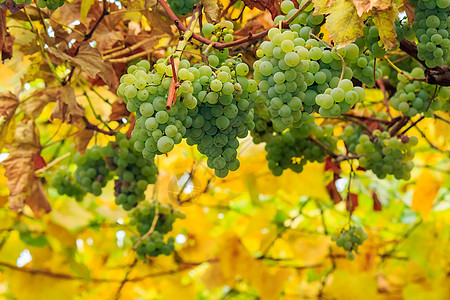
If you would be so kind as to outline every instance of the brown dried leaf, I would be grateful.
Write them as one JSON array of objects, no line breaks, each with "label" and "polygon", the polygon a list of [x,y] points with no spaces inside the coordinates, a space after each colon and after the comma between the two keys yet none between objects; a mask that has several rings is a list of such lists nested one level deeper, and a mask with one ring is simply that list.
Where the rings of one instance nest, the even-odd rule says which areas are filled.
[{"label": "brown dried leaf", "polygon": [[273,21],[271,16],[269,12],[265,12],[261,14],[260,14],[253,18],[247,21],[245,25],[241,29],[237,30],[234,34],[236,38],[243,38],[248,37],[248,36],[251,32],[252,34],[264,31],[266,28],[270,28],[273,27]]},{"label": "brown dried leaf", "polygon": [[121,100],[118,100],[113,103],[112,104],[111,113],[109,117],[110,121],[121,121],[123,117],[124,118],[128,117],[130,114],[131,113],[127,110],[125,102]]},{"label": "brown dried leaf", "polygon": [[350,193],[347,195],[346,202],[346,209],[351,213],[357,208],[359,204],[358,199],[358,195],[354,193]]},{"label": "brown dried leaf", "polygon": [[205,16],[208,22],[212,23],[216,23],[219,19],[219,7],[215,0],[201,0],[204,10]]},{"label": "brown dried leaf", "polygon": [[61,95],[64,89],[65,88],[59,87],[54,87],[52,88],[46,88],[35,92],[25,99],[21,105],[21,111],[30,118],[35,119],[39,116],[43,109],[48,103],[57,101],[61,99]]},{"label": "brown dried leaf", "polygon": [[403,6],[406,14],[408,18],[408,22],[411,26],[414,22],[415,18],[415,6],[412,5],[409,0],[403,0]]},{"label": "brown dried leaf", "polygon": [[374,202],[373,203],[373,210],[376,211],[381,211],[382,209],[382,205],[375,191],[372,192],[372,197]]},{"label": "brown dried leaf", "polygon": [[339,163],[336,163],[332,161],[330,157],[327,157],[325,161],[325,171],[332,170],[334,174],[339,174],[341,173],[341,169]]},{"label": "brown dried leaf", "polygon": [[61,119],[62,121],[67,123],[72,124],[79,120],[80,118],[84,116],[84,109],[81,105],[77,103],[75,93],[72,87],[67,85],[62,89],[62,93],[60,99],[58,99],[56,104],[52,112],[50,120],[52,120],[55,118]]},{"label": "brown dried leaf", "polygon": [[17,125],[14,142],[8,149],[10,154],[6,160],[2,164],[5,168],[5,175],[8,179],[7,185],[10,191],[9,201],[11,209],[19,211],[23,209],[26,204],[30,206],[36,217],[40,217],[42,213],[46,213],[52,210],[43,190],[41,182],[34,174],[36,156],[40,156],[41,148],[37,131],[33,120],[25,120]]},{"label": "brown dried leaf", "polygon": [[0,9],[0,49],[1,53],[0,54],[2,61],[7,60],[5,59],[10,59],[12,56],[13,49],[12,49],[14,42],[14,37],[7,32],[6,21],[6,10],[2,9]]},{"label": "brown dried leaf", "polygon": [[388,9],[392,8],[392,0],[351,0],[356,8],[357,12],[360,17],[365,13],[369,12],[370,10],[374,8],[379,11],[387,10]]},{"label": "brown dried leaf", "polygon": [[0,151],[4,145],[10,142],[7,136],[12,134],[10,123],[13,118],[15,111],[18,106],[19,102],[17,96],[10,92],[2,92],[0,95]]},{"label": "brown dried leaf", "polygon": [[89,143],[93,136],[94,132],[93,130],[87,129],[86,128],[85,123],[80,121],[75,124],[75,125],[78,129],[78,131],[74,137],[75,145],[75,149],[79,151],[82,155],[85,151]]},{"label": "brown dried leaf", "polygon": [[80,44],[78,54],[74,57],[72,57],[63,52],[62,52],[55,48],[52,48],[54,55],[63,60],[66,60],[80,67],[89,77],[94,78],[99,75],[103,80],[112,90],[116,91],[119,81],[114,70],[109,62],[103,60],[101,55],[97,49],[91,47],[88,42],[84,42]]},{"label": "brown dried leaf", "polygon": [[[140,1],[131,1],[133,8],[141,9],[145,8],[146,10],[141,12],[147,19],[151,26],[151,30],[152,34],[171,34],[172,36],[172,31],[171,26],[173,23],[167,14],[157,2],[156,0],[145,0],[144,6],[140,5]],[[137,3],[140,6],[134,7]]]},{"label": "brown dried leaf", "polygon": [[336,184],[336,179],[327,184],[326,189],[330,197],[333,201],[334,204],[336,204],[342,201],[342,198],[337,189]]},{"label": "brown dried leaf", "polygon": [[267,9],[271,13],[273,18],[282,13],[281,12],[280,6],[282,1],[280,0],[244,0],[245,5],[251,9],[256,8],[263,11]]}]

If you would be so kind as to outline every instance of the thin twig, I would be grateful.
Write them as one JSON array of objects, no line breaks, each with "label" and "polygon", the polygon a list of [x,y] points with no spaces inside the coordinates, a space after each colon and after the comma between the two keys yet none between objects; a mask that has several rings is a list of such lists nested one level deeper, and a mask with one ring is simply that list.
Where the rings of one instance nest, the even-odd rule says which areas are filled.
[{"label": "thin twig", "polygon": [[391,114],[389,105],[388,100],[388,96],[385,85],[384,84],[382,80],[383,79],[377,79],[376,82],[380,88],[381,92],[382,91],[384,99],[384,104],[386,108],[386,112],[391,120],[393,118]]}]

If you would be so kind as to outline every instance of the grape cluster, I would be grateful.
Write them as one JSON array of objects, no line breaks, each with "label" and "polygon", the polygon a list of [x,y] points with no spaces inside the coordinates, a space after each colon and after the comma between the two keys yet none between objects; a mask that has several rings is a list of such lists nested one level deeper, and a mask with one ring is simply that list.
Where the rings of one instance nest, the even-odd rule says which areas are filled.
[{"label": "grape cluster", "polygon": [[255,127],[250,133],[252,137],[255,144],[263,143],[263,142],[267,143],[273,138],[275,130],[273,129],[273,125],[270,119],[267,106],[263,103],[257,103],[255,106],[254,119]]},{"label": "grape cluster", "polygon": [[167,0],[168,3],[173,12],[177,15],[186,15],[193,12],[193,9],[194,5],[200,0]]},{"label": "grape cluster", "polygon": [[415,20],[412,27],[419,42],[417,46],[418,58],[425,61],[426,66],[430,68],[443,65],[448,63],[448,55],[450,48],[450,42],[448,29],[450,24],[450,2],[447,0],[418,0],[415,12]]},{"label": "grape cluster", "polygon": [[180,61],[180,68],[178,76],[181,80],[181,84],[177,91],[178,95],[176,103],[172,105],[168,111],[166,108],[167,98],[172,79],[172,69],[171,65],[167,65],[163,59],[157,61],[152,71],[149,73],[150,63],[144,60],[128,68],[128,74],[123,75],[120,79],[121,83],[118,88],[117,94],[124,99],[127,104],[127,109],[131,112],[136,112],[136,123],[131,135],[134,141],[134,146],[137,151],[142,152],[143,157],[149,159],[154,158],[156,154],[162,154],[170,152],[173,148],[175,144],[179,144],[186,132],[186,128],[183,123],[188,115],[188,108],[191,109],[195,108],[197,104],[197,99],[192,95],[194,88],[192,83],[195,79],[193,73],[188,71],[189,63],[185,60]]},{"label": "grape cluster", "polygon": [[[266,100],[273,127],[276,131],[281,132],[288,128],[300,126],[308,117],[315,110],[325,117],[337,117],[349,111],[354,104],[363,100],[365,95],[364,90],[359,87],[354,87],[350,80],[353,76],[352,70],[347,67],[343,70],[343,59],[347,65],[356,60],[360,53],[359,47],[353,43],[343,48],[338,50],[314,39],[309,38],[311,27],[292,24],[289,30],[270,29],[268,35],[270,40],[262,43],[256,54],[261,58],[254,63],[254,76],[258,83],[261,93]],[[342,74],[344,80],[339,80]],[[381,77],[381,72],[377,75]]]},{"label": "grape cluster", "polygon": [[37,0],[36,3],[39,8],[47,8],[51,10],[55,10],[60,7],[63,6],[66,0]]},{"label": "grape cluster", "polygon": [[238,138],[243,138],[247,136],[249,131],[254,128],[254,120],[253,109],[254,101],[257,96],[257,83],[253,80],[247,80],[245,76],[249,71],[248,65],[238,60],[229,58],[214,74],[209,66],[202,66],[198,69],[201,76],[197,83],[200,91],[196,96],[200,103],[195,110],[196,114],[188,118],[190,125],[187,131],[187,144],[197,146],[198,151],[208,157],[207,166],[215,170],[216,177],[225,177],[229,171],[236,171],[240,165],[239,161],[236,157],[239,144]]},{"label": "grape cluster", "polygon": [[30,0],[0,0],[0,9],[9,9],[12,15],[18,12],[19,10],[27,5],[31,4],[32,1]]},{"label": "grape cluster", "polygon": [[115,193],[116,199],[115,201],[117,205],[122,205],[125,210],[129,210],[138,205],[138,202],[145,199],[145,191],[148,185],[156,183],[156,177],[158,170],[153,159],[145,159],[140,152],[134,149],[132,141],[123,133],[117,133],[115,142],[110,142],[106,159],[108,168],[116,171],[118,178],[115,182]]},{"label": "grape cluster", "polygon": [[339,82],[337,87],[333,88],[329,88],[322,94],[318,94],[315,99],[315,102],[320,106],[319,110],[319,114],[324,117],[339,117],[343,113],[348,112],[352,106],[359,102],[362,102],[365,97],[365,92],[363,88],[356,86],[354,87],[352,82],[348,79],[344,79]]},{"label": "grape cluster", "polygon": [[96,196],[101,195],[102,189],[107,183],[111,176],[110,172],[106,165],[104,157],[105,157],[105,149],[96,145],[88,149],[87,149],[85,154],[81,156],[78,152],[75,157],[75,161],[78,167],[75,173],[76,182],[80,184],[87,192],[91,193]]},{"label": "grape cluster", "polygon": [[342,138],[349,153],[355,153],[357,149],[355,149],[359,142],[359,138],[363,133],[363,131],[362,126],[347,125],[344,129],[341,135]]},{"label": "grape cluster", "polygon": [[58,194],[62,195],[66,195],[70,197],[74,197],[77,201],[81,201],[86,193],[84,189],[76,182],[75,182],[71,171],[67,168],[61,167],[58,171],[54,178],[51,185],[57,189]]},{"label": "grape cluster", "polygon": [[233,41],[234,25],[232,22],[226,20],[222,20],[222,21],[214,25],[215,24],[208,23],[204,24],[202,28],[202,33],[213,42],[225,42],[225,43]]},{"label": "grape cluster", "polygon": [[374,22],[369,21],[363,26],[363,30],[364,40],[365,45],[373,55],[376,58],[382,58],[386,55],[386,51],[382,42],[381,42],[378,28],[372,23]]},{"label": "grape cluster", "polygon": [[[137,254],[144,260],[146,256],[155,257],[161,254],[170,255],[174,249],[174,237],[169,237],[165,243],[164,239],[164,235],[171,231],[173,224],[177,218],[184,219],[185,215],[181,212],[177,210],[173,210],[170,206],[160,204],[159,202],[154,201],[141,205],[132,212],[130,223],[131,225],[135,225],[140,236],[141,237],[147,233],[152,227],[157,212],[158,216],[153,232],[142,240],[136,250]],[[141,239],[137,236],[133,236],[133,243],[135,244]]]},{"label": "grape cluster", "polygon": [[[314,5],[311,3],[303,9],[301,13],[289,23],[291,24],[297,24],[303,27],[303,26],[308,27],[310,32],[316,34],[320,32],[320,27],[319,25],[323,23],[325,18],[324,15],[313,15]],[[293,2],[289,0],[281,2],[280,10],[286,15],[280,15],[274,18],[274,25],[278,25],[280,21],[285,21],[289,19],[298,12]],[[303,7],[307,0],[297,0],[299,7]]]},{"label": "grape cluster", "polygon": [[414,136],[409,137],[403,136],[400,140],[396,137],[391,137],[388,131],[382,132],[378,130],[374,130],[372,138],[365,134],[361,135],[355,149],[356,154],[363,156],[359,158],[359,165],[364,168],[372,171],[377,177],[382,179],[386,177],[387,174],[393,174],[396,179],[410,180],[410,173],[414,166],[412,160],[414,156],[414,152],[410,149],[417,144],[419,140]]},{"label": "grape cluster", "polygon": [[342,231],[338,236],[334,235],[331,236],[331,240],[335,242],[337,246],[342,248],[347,251],[346,258],[351,261],[355,259],[355,254],[352,252],[358,253],[358,247],[362,245],[364,241],[368,239],[368,234],[364,231],[362,227],[351,226],[348,230]]},{"label": "grape cluster", "polygon": [[[380,79],[384,73],[381,68],[379,63],[375,64],[375,59],[372,54],[369,53],[368,55],[363,54],[359,55],[357,59],[350,64],[350,68],[352,69],[353,73],[353,77],[359,80],[363,83],[370,87],[374,87],[375,83],[374,79]],[[389,66],[389,73],[391,68]]]},{"label": "grape cluster", "polygon": [[[398,76],[399,80],[397,87],[397,92],[390,98],[390,105],[395,109],[402,112],[405,116],[413,117],[419,113],[425,113],[426,116],[432,116],[434,111],[441,109],[442,105],[434,96],[436,87],[425,82],[421,81],[417,81],[409,82],[407,78],[404,75],[400,74]],[[423,69],[419,68],[412,69],[411,75],[415,78],[425,78]],[[447,101],[450,101],[448,98]]]},{"label": "grape cluster", "polygon": [[333,125],[327,125],[322,127],[315,124],[312,117],[309,122],[304,124],[299,128],[292,128],[284,133],[274,136],[272,140],[266,144],[265,148],[267,152],[266,158],[268,161],[268,167],[275,176],[280,176],[284,170],[288,168],[297,173],[302,172],[304,166],[308,161],[313,162],[323,162],[326,154],[323,149],[316,144],[318,142],[332,150],[336,148],[337,139],[332,136],[333,130]]}]

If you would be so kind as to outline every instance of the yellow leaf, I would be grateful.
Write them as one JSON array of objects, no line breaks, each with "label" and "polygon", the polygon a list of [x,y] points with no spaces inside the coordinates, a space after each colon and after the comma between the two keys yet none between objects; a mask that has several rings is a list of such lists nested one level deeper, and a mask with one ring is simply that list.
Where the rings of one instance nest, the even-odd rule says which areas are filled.
[{"label": "yellow leaf", "polygon": [[55,209],[51,215],[53,222],[62,226],[70,231],[75,231],[81,227],[86,226],[90,221],[92,217],[92,214],[86,210],[78,203],[72,198],[67,198],[55,205]]},{"label": "yellow leaf", "polygon": [[81,4],[80,17],[81,21],[84,23],[86,23],[86,18],[92,5],[95,3],[95,0],[82,0]]},{"label": "yellow leaf", "polygon": [[424,219],[428,217],[432,209],[434,200],[440,188],[441,183],[435,178],[431,171],[425,169],[422,173],[417,179],[417,183],[412,197],[412,209],[417,211],[421,213]]},{"label": "yellow leaf", "polygon": [[373,21],[377,28],[378,28],[381,41],[383,42],[386,49],[393,49],[398,43],[396,38],[397,36],[394,25],[394,21],[398,14],[398,10],[396,6],[393,6],[392,9],[387,10],[383,11],[379,11],[373,18]]},{"label": "yellow leaf", "polygon": [[324,292],[326,299],[336,299],[357,300],[366,299],[375,300],[380,299],[378,295],[377,288],[377,282],[375,276],[371,274],[365,273],[361,273],[357,274],[345,272],[340,270],[336,270],[333,274],[332,280],[331,284],[325,287]]},{"label": "yellow leaf", "polygon": [[329,15],[326,20],[326,27],[329,32],[331,37],[338,46],[339,47],[343,47],[347,45],[356,40],[358,37],[363,35],[362,26],[363,28],[363,20],[358,16],[357,11],[353,3],[348,0],[337,0],[328,11]]},{"label": "yellow leaf", "polygon": [[379,11],[387,10],[388,9],[392,8],[392,0],[352,0],[353,3],[357,10],[359,16],[361,16],[365,13],[369,12],[371,9],[375,8]]}]

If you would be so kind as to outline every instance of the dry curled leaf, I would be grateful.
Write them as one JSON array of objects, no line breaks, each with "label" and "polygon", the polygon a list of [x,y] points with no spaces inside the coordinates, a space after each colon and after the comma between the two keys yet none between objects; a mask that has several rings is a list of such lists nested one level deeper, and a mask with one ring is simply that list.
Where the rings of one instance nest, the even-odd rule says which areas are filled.
[{"label": "dry curled leaf", "polygon": [[88,77],[95,78],[98,74],[111,89],[115,91],[119,83],[118,79],[110,63],[103,60],[101,55],[97,49],[91,47],[88,42],[84,42],[79,45],[79,50],[76,56],[73,57],[55,48],[52,48],[52,51],[55,56],[63,60],[66,60],[74,64],[79,67],[84,71]]},{"label": "dry curled leaf", "polygon": [[124,118],[128,117],[130,114],[131,113],[127,110],[125,102],[121,100],[118,100],[113,103],[112,104],[111,113],[109,117],[109,120],[112,121],[120,121]]},{"label": "dry curled leaf", "polygon": [[327,184],[326,189],[331,199],[332,199],[334,204],[336,204],[342,201],[342,198],[337,189],[336,184],[336,179],[333,180]]},{"label": "dry curled leaf", "polygon": [[347,196],[346,201],[346,209],[351,213],[357,208],[359,204],[358,199],[358,194],[353,193],[349,193]]},{"label": "dry curled leaf", "polygon": [[55,118],[61,119],[62,121],[67,123],[72,124],[77,121],[84,116],[84,109],[81,105],[77,103],[75,93],[72,87],[68,86],[63,87],[62,93],[60,99],[58,99],[54,108],[51,115],[51,121]]},{"label": "dry curled leaf", "polygon": [[48,103],[57,101],[61,99],[61,95],[64,89],[63,87],[55,87],[51,88],[46,88],[35,92],[28,97],[24,99],[23,103],[21,105],[21,111],[30,118],[35,119],[41,114],[42,110]]},{"label": "dry curled leaf", "polygon": [[280,0],[244,0],[245,5],[251,9],[256,8],[263,11],[267,9],[271,13],[273,18],[282,13],[281,12],[280,6],[282,1]]},{"label": "dry curled leaf", "polygon": [[74,137],[75,145],[75,149],[79,151],[80,153],[84,153],[89,143],[93,136],[94,132],[95,131],[86,128],[86,124],[84,122],[80,121],[75,124],[75,126],[79,129]]},{"label": "dry curled leaf", "polygon": [[6,21],[6,10],[0,8],[0,54],[2,61],[9,59],[12,57],[13,47],[12,49],[14,42],[14,37],[7,32]]},{"label": "dry curled leaf", "polygon": [[8,149],[10,154],[6,160],[2,164],[5,169],[5,175],[8,179],[7,185],[10,191],[9,201],[11,209],[18,211],[22,210],[26,204],[31,207],[36,217],[40,217],[44,213],[51,211],[50,205],[46,197],[39,178],[35,177],[35,167],[44,164],[39,157],[41,148],[37,131],[33,120],[25,120],[17,124],[14,143]]},{"label": "dry curled leaf", "polygon": [[352,0],[353,3],[356,9],[358,14],[360,17],[365,13],[369,12],[371,9],[375,9],[379,11],[381,11],[386,10],[392,8],[392,0]]},{"label": "dry curled leaf", "polygon": [[408,23],[411,24],[413,24],[415,19],[415,6],[412,5],[409,0],[403,0],[403,6],[408,19]]},{"label": "dry curled leaf", "polygon": [[373,204],[373,210],[376,211],[381,211],[382,209],[382,205],[378,197],[378,196],[375,191],[372,192]]}]

